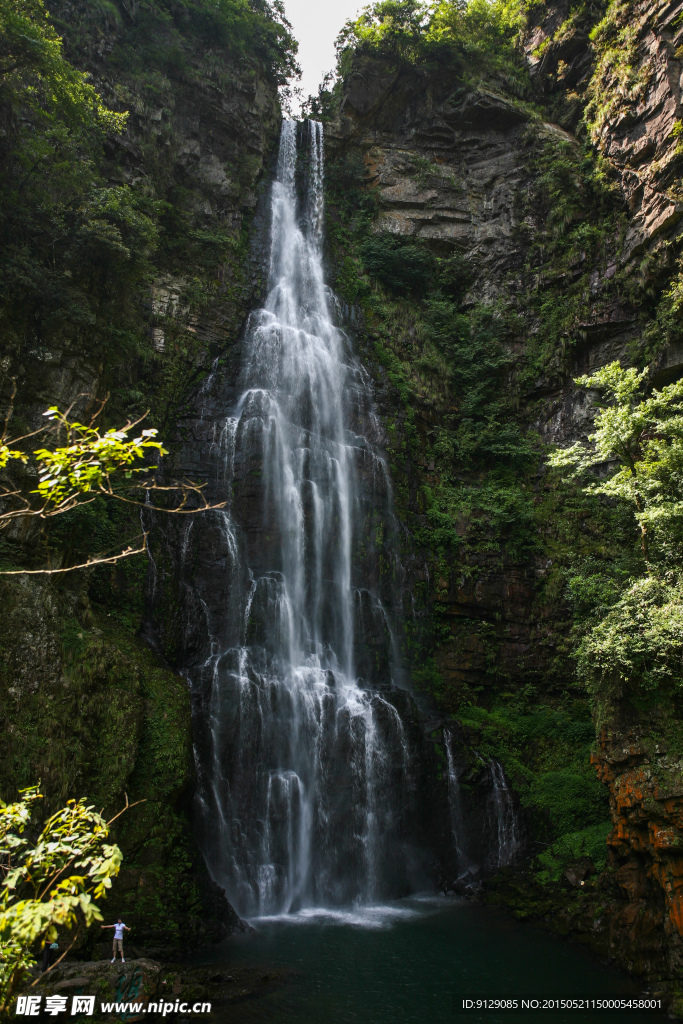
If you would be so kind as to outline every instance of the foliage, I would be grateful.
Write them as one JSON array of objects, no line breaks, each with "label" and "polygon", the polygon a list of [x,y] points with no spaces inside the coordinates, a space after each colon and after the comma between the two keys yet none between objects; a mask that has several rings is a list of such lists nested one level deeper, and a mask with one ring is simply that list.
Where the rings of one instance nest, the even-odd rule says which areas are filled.
[{"label": "foliage", "polygon": [[0,88],[4,101],[29,111],[33,116],[46,117],[52,116],[71,128],[80,128],[91,131],[121,131],[125,127],[127,115],[116,113],[106,108],[85,74],[76,70],[64,57],[62,43],[49,18],[42,0],[0,0]]},{"label": "foliage", "polygon": [[87,926],[103,918],[94,901],[105,896],[120,868],[122,856],[118,846],[107,842],[110,824],[82,800],[70,802],[46,821],[36,841],[32,842],[26,834],[30,827],[32,806],[41,796],[36,786],[22,792],[20,800],[12,804],[0,803],[0,863],[4,876],[0,893],[0,1011],[5,1011],[25,976],[27,967],[34,961],[29,951],[36,943],[54,942],[58,936],[58,928],[71,929],[81,921]]},{"label": "foliage", "polygon": [[337,41],[339,57],[338,72],[342,78],[350,65],[349,56],[352,52],[376,56],[394,64],[414,64],[424,68],[456,67],[475,78],[500,77],[509,88],[521,94],[525,89],[525,80],[520,59],[514,44],[522,23],[519,5],[513,0],[471,0],[467,4],[461,0],[440,0],[430,3],[413,0],[382,0],[368,5],[357,20],[347,22]]},{"label": "foliage", "polygon": [[153,203],[126,185],[106,186],[97,167],[106,141],[126,128],[127,116],[107,109],[84,73],[77,70],[64,56],[63,46],[40,0],[0,0],[0,249],[0,325],[7,349],[18,351],[25,339],[53,337],[68,329],[75,333],[88,329],[100,339],[123,338],[130,315],[130,290],[148,278],[150,258],[156,244]]},{"label": "foliage", "polygon": [[589,858],[598,872],[602,871],[606,864],[607,854],[606,840],[613,827],[611,819],[577,831],[565,834],[536,857],[536,878],[542,883],[559,881],[566,866],[571,863],[583,858]]},{"label": "foliage", "polygon": [[[476,465],[504,465],[520,468],[533,459],[533,446],[523,436],[519,426],[509,416],[509,399],[506,388],[512,360],[503,343],[517,325],[504,308],[483,304],[477,305],[466,314],[461,313],[451,300],[435,296],[425,304],[426,334],[444,354],[449,361],[452,392],[458,404],[457,426],[448,434],[453,444],[453,455],[459,468],[471,469]],[[443,446],[447,435],[441,433],[440,440]]]},{"label": "foliage", "polygon": [[97,489],[111,494],[113,474],[121,472],[128,481],[135,475],[157,467],[133,465],[143,459],[148,451],[153,450],[162,455],[167,453],[160,442],[153,440],[159,432],[155,429],[144,429],[138,437],[130,440],[127,434],[138,424],[128,424],[119,430],[110,429],[102,434],[98,429],[75,422],[71,423],[55,406],[43,415],[57,422],[68,444],[51,450],[42,448],[35,451],[39,469],[39,484],[37,493],[47,502],[61,507],[68,503],[70,507],[79,496]]},{"label": "foliage", "polygon": [[654,531],[660,548],[668,552],[672,544],[680,541],[683,516],[683,380],[652,392],[652,396],[643,400],[640,396],[648,370],[623,369],[617,361],[592,374],[577,378],[576,384],[602,390],[612,402],[598,413],[595,419],[595,432],[588,437],[594,443],[591,448],[579,443],[550,455],[550,464],[557,467],[570,467],[575,474],[584,474],[595,467],[617,463],[617,469],[606,478],[589,484],[588,491],[625,501],[634,506],[636,519],[640,529],[644,556],[649,557],[649,534]]},{"label": "foliage", "polygon": [[683,652],[683,590],[679,583],[656,574],[651,574],[630,583],[616,603],[592,627],[582,639],[578,647],[578,671],[593,691],[602,697],[626,691],[637,696],[640,691],[660,691],[664,693],[683,686],[681,659]]},{"label": "foliage", "polygon": [[403,244],[398,240],[389,236],[375,236],[367,239],[360,247],[360,254],[366,270],[386,287],[397,294],[407,294],[427,290],[435,269],[435,257],[426,249],[414,244]]},{"label": "foliage", "polygon": [[348,22],[339,37],[338,46],[342,48],[349,45],[359,45],[367,49],[378,51],[384,56],[399,57],[405,60],[414,59],[422,54],[424,31],[429,22],[429,6],[420,0],[380,0],[380,2],[369,5],[361,14],[357,20]]},{"label": "foliage", "polygon": [[582,339],[581,323],[591,320],[602,306],[611,302],[623,283],[618,276],[601,280],[597,295],[590,276],[596,266],[616,265],[623,235],[624,209],[620,190],[610,166],[586,144],[581,145],[563,135],[543,129],[542,134],[529,149],[526,168],[536,183],[522,202],[521,214],[536,226],[531,234],[521,218],[516,230],[519,243],[525,248],[525,283],[516,305],[532,328],[526,341],[524,362],[518,367],[519,385],[523,391],[531,391],[539,377],[557,370],[565,372],[567,355]]},{"label": "foliage", "polygon": [[590,31],[590,37],[596,56],[595,68],[587,90],[588,102],[585,113],[586,121],[594,140],[598,139],[604,126],[625,103],[634,104],[642,97],[652,72],[648,64],[639,62],[638,43],[640,29],[631,0],[611,0],[603,19]]},{"label": "foliage", "polygon": [[[101,495],[135,505],[143,504],[135,494],[143,489],[146,493],[145,506],[171,513],[191,512],[224,506],[209,506],[203,496],[202,487],[187,480],[161,485],[154,478],[155,467],[145,460],[152,450],[160,455],[168,454],[161,443],[154,439],[158,433],[156,429],[146,429],[131,440],[127,435],[138,427],[140,421],[128,422],[123,428],[101,431],[93,424],[104,406],[104,401],[89,425],[69,421],[68,415],[53,407],[44,414],[52,424],[50,430],[57,443],[49,448],[39,448],[33,452],[39,483],[32,493],[39,496],[34,505],[20,487],[0,485],[0,495],[9,505],[0,515],[0,529],[17,519],[34,516],[45,519],[66,514]],[[11,448],[42,432],[36,431],[23,438],[7,440],[7,423],[0,441],[0,470],[5,469],[10,461],[28,463],[29,455],[20,448]],[[71,571],[103,562],[110,563],[147,551],[144,543],[142,548],[125,550],[108,558],[91,558],[84,564],[61,569],[3,570],[12,574],[23,571],[46,574]],[[181,503],[173,507],[152,505],[149,494],[175,492]],[[191,495],[200,502],[185,509]]]},{"label": "foliage", "polygon": [[569,594],[584,621],[576,653],[578,671],[602,706],[607,697],[627,693],[635,700],[652,691],[668,692],[681,686],[680,660],[683,647],[683,601],[676,568],[679,564],[683,502],[683,380],[643,396],[649,370],[624,369],[615,361],[595,373],[578,378],[576,384],[602,391],[609,401],[596,415],[591,447],[579,443],[550,455],[550,464],[560,469],[569,468],[575,478],[593,477],[585,492],[606,497],[630,508],[640,532],[645,571],[642,575],[624,568],[621,573],[590,565],[569,578]]},{"label": "foliage", "polygon": [[552,842],[584,828],[602,823],[608,815],[608,796],[588,762],[595,731],[585,702],[567,702],[567,708],[556,708],[537,701],[535,687],[529,686],[527,690],[506,701],[498,697],[490,710],[475,705],[465,706],[461,711],[463,723],[478,732],[476,750],[482,758],[494,756],[502,761],[533,826],[533,834],[545,843]]},{"label": "foliage", "polygon": [[480,552],[500,552],[501,548],[514,558],[525,558],[536,549],[533,497],[520,486],[511,472],[498,473],[490,472],[482,483],[444,482],[433,488],[425,487],[427,526],[416,531],[416,539],[432,551],[445,555],[459,550],[462,557],[474,549]]},{"label": "foliage", "polygon": [[[144,941],[176,941],[185,928],[188,914],[195,919],[202,914],[199,893],[202,872],[196,860],[192,863],[192,838],[181,798],[191,784],[192,764],[190,700],[186,682],[163,665],[139,634],[146,568],[144,560],[133,559],[92,569],[88,589],[85,576],[77,576],[80,596],[59,575],[48,580],[0,577],[0,596],[6,613],[0,625],[0,725],[4,738],[0,753],[0,790],[6,797],[40,776],[47,810],[59,809],[73,791],[86,792],[108,818],[123,804],[125,791],[133,803],[144,797],[146,801],[117,821],[115,840],[124,853],[127,873],[137,872],[147,883],[139,887],[114,882],[116,909]],[[59,666],[53,675],[34,666],[31,678],[40,678],[40,687],[19,690],[11,685],[23,659],[23,639],[27,630],[40,629]],[[98,526],[92,505],[85,505],[57,520],[63,525],[74,515],[83,532]],[[120,534],[115,531],[112,538],[90,544],[97,548],[115,545]],[[110,513],[123,514],[127,506],[110,502]],[[54,604],[60,607],[61,615],[52,619],[46,609]]]},{"label": "foliage", "polygon": [[130,70],[134,65],[141,70],[150,64],[163,67],[165,72],[179,78],[190,73],[186,54],[188,37],[196,37],[202,45],[224,50],[230,57],[256,64],[276,83],[283,85],[300,71],[296,62],[297,42],[292,36],[282,0],[167,0],[148,0],[144,4],[134,3],[135,11],[128,16],[125,49],[118,54],[119,63],[125,62]]},{"label": "foliage", "polygon": [[[67,443],[49,448],[39,448],[34,451],[39,482],[35,492],[41,500],[40,508],[34,509],[18,490],[12,491],[7,488],[0,490],[6,497],[13,498],[18,507],[0,513],[0,523],[27,515],[49,516],[68,512],[85,496],[97,491],[110,495],[116,494],[114,477],[131,481],[137,474],[150,472],[157,468],[144,463],[145,455],[152,450],[162,455],[167,453],[161,443],[153,439],[158,433],[156,429],[146,429],[131,440],[127,436],[139,423],[128,423],[119,430],[109,429],[102,433],[94,426],[69,421],[66,414],[59,411],[57,407],[51,407],[44,415],[50,422],[53,436]],[[5,468],[10,461],[29,462],[29,455],[21,449],[9,447],[30,439],[34,434],[10,441],[6,436],[0,439],[0,470]],[[142,483],[134,483],[134,487],[154,487],[153,481],[147,480]]]},{"label": "foliage", "polygon": [[112,487],[111,476],[120,471],[128,481],[135,475],[157,467],[132,465],[144,459],[146,452],[153,449],[162,455],[167,452],[158,441],[152,440],[159,433],[154,429],[143,430],[139,436],[129,441],[128,434],[135,425],[127,425],[119,430],[108,429],[103,435],[95,428],[69,422],[54,406],[48,412],[49,418],[58,420],[67,435],[67,446],[52,450],[40,449],[35,452],[40,468],[40,480],[38,492],[46,501],[60,505],[97,489],[111,493]]},{"label": "foliage", "polygon": [[[117,391],[122,381],[149,374],[147,365],[158,361],[149,343],[149,285],[162,272],[184,277],[191,268],[187,306],[203,304],[220,289],[228,300],[244,301],[239,263],[244,241],[230,218],[207,227],[195,190],[184,188],[174,171],[175,127],[169,113],[188,89],[224,89],[236,80],[248,82],[258,73],[273,85],[295,73],[295,46],[278,0],[149,0],[118,5],[110,3],[75,5],[50,4],[57,20],[53,23],[40,0],[0,0],[0,111],[0,338],[16,368],[35,365],[35,354],[74,352],[105,374],[119,416]],[[123,146],[116,137],[128,126],[127,116],[107,109],[84,73],[76,69],[91,61],[93,35],[107,40],[108,80],[117,80],[111,102],[120,110],[127,105],[165,110],[158,136],[141,136],[136,125],[129,126]],[[237,208],[246,183],[253,186],[253,156],[228,171]],[[179,326],[167,328],[167,351],[162,374],[172,374],[171,362]],[[178,360],[197,372],[196,352],[183,359],[189,344],[197,338],[180,338]],[[160,404],[169,396],[162,380]],[[130,159],[145,170],[131,172]]]}]

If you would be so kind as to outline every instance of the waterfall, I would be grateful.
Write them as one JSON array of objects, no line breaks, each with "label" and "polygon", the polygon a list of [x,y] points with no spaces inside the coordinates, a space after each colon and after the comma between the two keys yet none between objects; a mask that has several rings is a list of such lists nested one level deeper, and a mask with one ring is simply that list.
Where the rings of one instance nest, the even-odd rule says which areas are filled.
[{"label": "waterfall", "polygon": [[517,860],[522,850],[523,841],[510,787],[502,767],[497,760],[493,759],[489,762],[488,769],[491,781],[491,791],[489,800],[491,816],[491,829],[493,841],[490,857],[493,867],[499,868],[509,866]]},{"label": "waterfall", "polygon": [[[202,516],[182,537],[180,564],[183,620],[181,661],[192,688],[199,839],[211,872],[243,916],[283,914],[305,907],[369,903],[411,891],[417,840],[411,700],[399,686],[393,611],[399,570],[392,539],[391,489],[368,377],[334,318],[335,299],[324,283],[322,253],[324,164],[322,124],[284,121],[271,197],[268,290],[264,305],[249,316],[237,386],[222,384],[218,363],[199,397],[206,455],[225,508]],[[226,415],[210,417],[216,388],[220,392]]]},{"label": "waterfall", "polygon": [[465,829],[460,784],[452,748],[452,736],[450,731],[444,728],[443,732],[447,763],[447,783],[450,824],[453,843],[457,858],[457,864],[459,879],[462,879],[472,871],[471,859],[468,854],[465,839]]}]

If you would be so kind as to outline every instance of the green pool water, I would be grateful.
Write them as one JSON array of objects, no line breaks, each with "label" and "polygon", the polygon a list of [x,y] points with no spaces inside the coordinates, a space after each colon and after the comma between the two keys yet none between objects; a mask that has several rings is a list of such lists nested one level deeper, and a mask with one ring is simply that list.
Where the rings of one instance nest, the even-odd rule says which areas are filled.
[{"label": "green pool water", "polygon": [[643,996],[642,986],[617,970],[601,964],[588,953],[536,927],[516,922],[505,913],[463,900],[427,897],[405,900],[392,905],[346,912],[310,911],[284,918],[254,920],[255,932],[215,948],[212,957],[237,964],[289,968],[294,973],[281,990],[227,1007],[221,1018],[234,1024],[435,1024],[469,1021],[473,1024],[528,1021],[551,1022],[658,1024],[667,1019],[661,1011],[625,1010],[482,1011],[461,1009],[463,997],[541,997],[626,998]]}]

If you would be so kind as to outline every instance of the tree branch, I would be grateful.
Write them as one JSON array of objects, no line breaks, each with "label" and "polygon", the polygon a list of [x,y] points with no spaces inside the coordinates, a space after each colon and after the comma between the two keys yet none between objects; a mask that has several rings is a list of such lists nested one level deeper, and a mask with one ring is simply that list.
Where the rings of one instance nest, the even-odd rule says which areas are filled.
[{"label": "tree branch", "polygon": [[44,972],[37,977],[29,987],[32,988],[37,984],[58,965],[74,945],[78,936],[75,936],[71,943],[60,957]]},{"label": "tree branch", "polygon": [[99,565],[113,564],[123,559],[147,552],[147,541],[148,533],[145,533],[143,546],[136,549],[127,548],[122,552],[116,555],[106,558],[94,558],[78,565],[60,569],[22,570],[0,571],[0,576],[19,575],[48,575],[61,574],[92,567]]}]

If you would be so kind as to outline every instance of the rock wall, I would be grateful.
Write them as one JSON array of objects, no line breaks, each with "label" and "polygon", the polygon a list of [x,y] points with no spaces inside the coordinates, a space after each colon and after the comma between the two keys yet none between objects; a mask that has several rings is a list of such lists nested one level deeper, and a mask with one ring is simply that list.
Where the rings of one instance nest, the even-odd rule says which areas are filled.
[{"label": "rock wall", "polygon": [[[589,508],[560,495],[540,460],[518,480],[531,501],[527,530],[538,538],[533,550],[515,557],[494,507],[477,521],[433,497],[484,481],[492,468],[481,461],[469,467],[443,458],[443,428],[457,430],[464,397],[449,384],[453,364],[433,347],[435,293],[397,294],[364,271],[365,237],[393,238],[463,267],[459,314],[473,316],[481,302],[516,318],[505,333],[507,417],[545,442],[564,445],[588,436],[597,397],[575,387],[573,378],[615,360],[649,362],[653,384],[669,383],[683,372],[680,344],[670,326],[671,295],[677,294],[680,241],[680,3],[610,3],[598,8],[559,3],[532,7],[521,39],[530,88],[523,100],[496,77],[477,83],[461,72],[383,60],[360,48],[346,77],[340,105],[328,130],[328,150],[341,175],[356,166],[357,188],[373,198],[367,229],[344,210],[343,194],[331,194],[331,261],[340,288],[360,309],[350,321],[373,367],[406,536],[404,564],[408,567],[406,656],[413,661],[416,683],[462,723],[471,753],[462,777],[477,778],[482,751],[498,755],[516,786],[533,843],[556,851],[586,824],[585,835],[610,832],[597,873],[591,858],[566,857],[554,881],[533,857],[514,885],[501,879],[489,886],[490,896],[627,964],[676,1003],[681,951],[681,773],[677,735],[680,707],[637,704],[624,692],[608,705],[593,702],[593,728],[586,722],[587,696],[574,679],[570,611],[564,595],[573,555],[592,560],[617,557],[632,541],[606,506]],[[572,761],[557,717],[566,714],[583,738]],[[580,810],[573,819],[543,794],[546,784]],[[597,795],[584,774],[590,759],[603,787]],[[445,551],[439,532],[448,513],[453,533]],[[543,740],[530,722],[541,711],[548,716]],[[361,277],[362,289],[349,287],[351,263]],[[435,654],[430,671],[423,670],[427,652]],[[430,638],[423,648],[417,639],[424,628]],[[608,795],[612,828],[605,823]],[[566,194],[559,179],[567,168]]]},{"label": "rock wall", "polygon": [[590,136],[597,149],[617,172],[630,217],[621,257],[627,263],[666,244],[680,235],[680,155],[675,126],[681,115],[680,13],[680,3],[647,2],[611,4],[591,46],[587,36],[596,26],[601,15],[571,12],[571,4],[552,4],[536,19],[532,17],[524,43],[532,78],[543,95],[561,97],[556,109],[563,121],[576,122],[582,102],[589,101],[588,115]]},{"label": "rock wall", "polygon": [[[127,188],[131,206],[146,216],[157,238],[144,275],[132,283],[113,278],[110,295],[92,298],[90,319],[44,317],[38,311],[19,336],[4,316],[0,344],[3,372],[0,395],[6,405],[15,381],[14,430],[35,429],[48,405],[74,406],[73,416],[86,417],[106,394],[105,425],[118,424],[151,410],[145,423],[167,431],[184,399],[207,374],[213,360],[234,346],[259,278],[250,254],[250,227],[260,182],[278,136],[280,116],[276,79],[257,51],[239,53],[216,38],[210,44],[189,17],[167,16],[160,5],[83,5],[57,0],[47,5],[70,62],[85,71],[109,108],[130,112],[125,133],[106,138],[93,178],[103,191]],[[22,787],[41,782],[47,813],[69,798],[84,796],[113,816],[128,799],[145,801],[121,819],[114,835],[124,851],[124,865],[104,913],[121,913],[134,925],[140,946],[168,958],[191,944],[219,940],[240,923],[223,895],[211,881],[193,839],[190,812],[194,770],[191,745],[190,698],[186,683],[140,635],[147,559],[138,556],[113,566],[52,577],[14,575],[1,580],[2,599],[0,717],[6,739],[0,758],[0,795],[7,801]],[[61,568],[84,560],[84,552],[121,550],[140,530],[139,510],[99,501],[52,523],[19,522],[2,533],[3,568]],[[119,330],[119,343],[105,344],[108,329]],[[67,263],[62,280],[76,284]],[[107,306],[119,287],[123,299]],[[86,207],[91,195],[75,197]],[[23,485],[35,486],[30,472]]]}]

